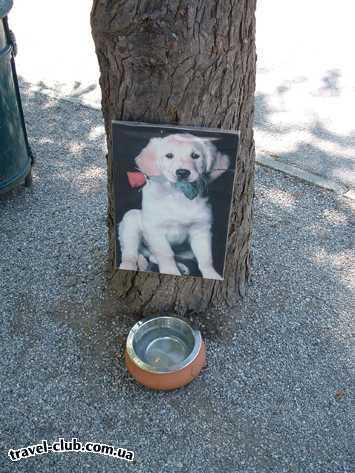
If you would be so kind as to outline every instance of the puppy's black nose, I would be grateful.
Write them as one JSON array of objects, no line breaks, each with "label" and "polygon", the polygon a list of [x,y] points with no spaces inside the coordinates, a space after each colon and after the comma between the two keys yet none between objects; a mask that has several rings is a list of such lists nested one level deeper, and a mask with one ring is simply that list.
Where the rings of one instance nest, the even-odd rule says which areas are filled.
[{"label": "puppy's black nose", "polygon": [[179,180],[180,179],[187,179],[189,176],[191,172],[189,170],[185,169],[178,169],[176,170],[176,174]]}]

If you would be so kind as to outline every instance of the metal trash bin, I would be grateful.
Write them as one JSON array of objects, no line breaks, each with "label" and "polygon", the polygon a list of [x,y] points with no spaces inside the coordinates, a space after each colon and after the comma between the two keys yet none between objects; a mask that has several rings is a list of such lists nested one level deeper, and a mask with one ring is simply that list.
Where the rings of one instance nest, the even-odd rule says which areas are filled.
[{"label": "metal trash bin", "polygon": [[7,19],[7,15],[12,6],[12,0],[0,0],[0,192],[4,192],[24,181],[26,186],[30,186],[32,181],[32,172],[33,156],[28,141],[16,72],[14,58],[16,48],[13,34],[9,29]]}]

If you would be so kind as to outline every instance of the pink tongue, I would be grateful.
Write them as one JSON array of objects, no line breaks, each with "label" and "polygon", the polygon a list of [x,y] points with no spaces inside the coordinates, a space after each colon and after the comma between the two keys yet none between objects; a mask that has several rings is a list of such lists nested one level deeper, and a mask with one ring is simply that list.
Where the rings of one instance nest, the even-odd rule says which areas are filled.
[{"label": "pink tongue", "polygon": [[139,187],[143,186],[146,182],[146,179],[144,174],[140,172],[127,172],[127,175],[130,186],[134,188],[135,187]]}]

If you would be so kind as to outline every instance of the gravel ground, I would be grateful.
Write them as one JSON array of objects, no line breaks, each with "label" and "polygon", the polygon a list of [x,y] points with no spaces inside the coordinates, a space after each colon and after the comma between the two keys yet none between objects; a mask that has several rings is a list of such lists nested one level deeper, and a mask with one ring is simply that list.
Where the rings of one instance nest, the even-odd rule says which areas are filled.
[{"label": "gravel ground", "polygon": [[[127,374],[122,361],[124,339],[135,320],[123,316],[104,290],[106,241],[104,136],[100,113],[68,102],[58,102],[40,94],[25,91],[24,104],[32,144],[37,157],[32,191],[21,188],[0,198],[1,249],[0,256],[1,332],[0,336],[1,442],[0,472],[107,472],[130,471],[146,473],[207,472],[300,472],[350,472],[351,417],[350,413],[351,363],[350,359],[352,290],[351,265],[352,253],[351,202],[273,171],[258,168],[256,183],[254,246],[254,277],[244,303],[226,312],[198,316],[195,320],[207,342],[208,368],[190,386],[171,393],[154,393],[139,387]],[[13,463],[7,458],[7,449],[27,446],[45,439],[51,442],[60,437],[99,442],[134,449],[136,456],[134,464],[93,454],[50,454]]]}]

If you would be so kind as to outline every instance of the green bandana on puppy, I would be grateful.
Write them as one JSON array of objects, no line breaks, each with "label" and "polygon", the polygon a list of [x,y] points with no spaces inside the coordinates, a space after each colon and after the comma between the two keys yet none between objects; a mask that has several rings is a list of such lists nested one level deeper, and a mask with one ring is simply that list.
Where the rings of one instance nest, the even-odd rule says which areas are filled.
[{"label": "green bandana on puppy", "polygon": [[[208,181],[207,176],[201,176],[200,179],[194,182],[188,182],[185,180],[181,180],[177,181],[174,185],[176,189],[182,192],[189,200],[193,200],[198,196],[204,196],[207,190],[207,185]],[[165,182],[168,180],[162,176],[152,176],[148,178],[148,183],[150,179],[151,180],[157,182]]]},{"label": "green bandana on puppy", "polygon": [[184,180],[177,181],[175,185],[175,187],[183,193],[189,200],[193,200],[194,199],[198,196],[203,196],[207,188],[207,179],[203,177],[201,177],[198,181],[192,182],[188,182]]}]

